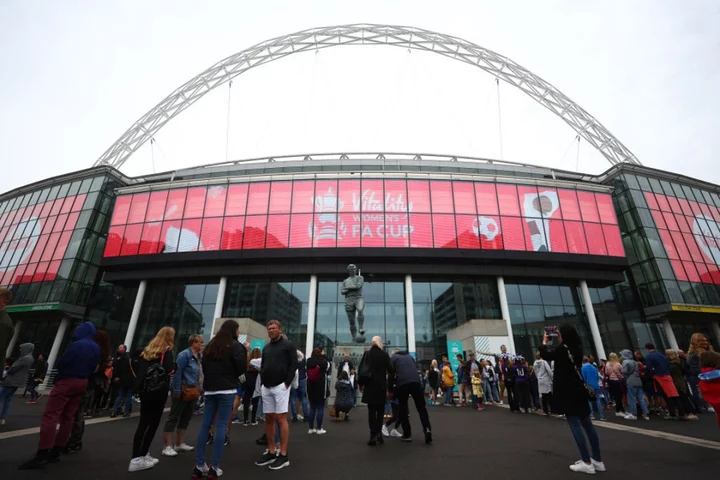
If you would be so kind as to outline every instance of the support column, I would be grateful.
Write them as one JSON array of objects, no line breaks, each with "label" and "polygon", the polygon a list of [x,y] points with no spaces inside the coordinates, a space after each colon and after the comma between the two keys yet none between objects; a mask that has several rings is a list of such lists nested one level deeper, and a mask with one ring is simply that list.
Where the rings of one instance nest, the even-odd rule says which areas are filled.
[{"label": "support column", "polygon": [[663,325],[667,339],[669,343],[670,348],[674,350],[680,350],[670,322],[668,318],[663,320]]},{"label": "support column", "polygon": [[714,333],[715,337],[715,345],[720,345],[720,322],[716,321],[712,322],[711,323],[711,327]]},{"label": "support column", "polygon": [[317,297],[318,291],[318,286],[317,275],[311,275],[310,280],[308,306],[308,314],[306,334],[306,347],[305,354],[306,358],[309,358],[314,347],[314,338],[316,318]]},{"label": "support column", "polygon": [[227,284],[227,277],[223,275],[220,279],[213,318],[212,329],[210,333],[210,338],[214,337],[215,328],[215,324],[216,320],[222,317],[222,312],[223,308]]},{"label": "support column", "polygon": [[596,317],[594,311],[591,298],[586,280],[582,280],[579,282],[583,301],[595,347],[599,359],[607,358],[602,341]]},{"label": "support column", "polygon": [[22,319],[15,322],[13,335],[8,345],[7,349],[5,353],[5,358],[10,358],[17,342],[23,323]]},{"label": "support column", "polygon": [[516,354],[514,339],[506,292],[503,276],[497,276],[497,284],[500,304],[502,317],[506,323],[509,346],[509,350],[512,354]]},{"label": "support column", "polygon": [[50,381],[51,373],[55,367],[55,363],[57,359],[59,351],[69,325],[70,321],[69,317],[64,317],[60,323],[47,360],[48,364],[48,368],[43,387],[48,386]]},{"label": "support column", "polygon": [[413,296],[412,275],[405,275],[405,301],[407,324],[408,348],[408,352],[416,358],[416,343],[415,326],[414,309]]},{"label": "support column", "polygon": [[137,325],[147,286],[147,280],[141,280],[139,286],[133,308],[124,343],[126,346],[128,352],[132,352],[131,348]]}]

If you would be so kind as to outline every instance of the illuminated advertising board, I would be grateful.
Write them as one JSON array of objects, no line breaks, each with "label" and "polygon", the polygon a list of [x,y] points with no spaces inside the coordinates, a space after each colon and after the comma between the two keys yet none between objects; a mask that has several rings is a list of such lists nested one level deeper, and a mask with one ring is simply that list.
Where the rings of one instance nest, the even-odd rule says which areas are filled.
[{"label": "illuminated advertising board", "polygon": [[449,180],[364,179],[307,180],[258,182],[182,188],[121,195],[117,197],[104,257],[128,256],[182,252],[261,249],[373,247],[378,248],[425,248],[506,250],[600,255],[625,257],[611,196],[605,193],[559,188]]}]

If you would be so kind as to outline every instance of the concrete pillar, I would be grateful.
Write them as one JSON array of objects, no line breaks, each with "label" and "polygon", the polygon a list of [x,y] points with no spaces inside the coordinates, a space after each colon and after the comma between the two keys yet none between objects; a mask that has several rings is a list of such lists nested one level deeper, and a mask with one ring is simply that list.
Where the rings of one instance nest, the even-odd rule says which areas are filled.
[{"label": "concrete pillar", "polygon": [[504,280],[502,276],[497,276],[497,284],[500,304],[502,317],[506,323],[509,346],[509,350],[512,354],[516,354],[514,339],[511,321]]},{"label": "concrete pillar", "polygon": [[596,317],[594,311],[592,301],[587,284],[588,283],[584,280],[579,281],[582,297],[590,328],[598,359],[603,359],[607,358],[602,341]]},{"label": "concrete pillar", "polygon": [[716,321],[712,322],[711,323],[711,327],[714,333],[715,337],[715,342],[710,342],[714,344],[716,346],[720,346],[720,322]]},{"label": "concrete pillar", "polygon": [[306,358],[309,358],[314,347],[314,338],[316,318],[316,313],[318,289],[318,284],[317,275],[311,275],[310,280],[307,327],[306,332],[306,347],[305,354]]},{"label": "concrete pillar", "polygon": [[407,323],[408,349],[409,353],[416,356],[416,343],[414,309],[412,279],[411,275],[405,275],[405,302]]},{"label": "concrete pillar", "polygon": [[213,320],[212,327],[210,334],[210,339],[214,335],[215,329],[215,323],[217,319],[222,318],[222,313],[227,285],[227,277],[223,275],[220,279],[218,291],[216,301]]},{"label": "concrete pillar", "polygon": [[127,352],[132,352],[131,348],[143,302],[147,287],[147,280],[142,280],[140,282],[133,308],[124,343],[127,348]]},{"label": "concrete pillar", "polygon": [[19,320],[15,322],[13,335],[8,345],[7,349],[5,353],[5,358],[11,357],[16,344],[23,324],[23,320]]},{"label": "concrete pillar", "polygon": [[663,319],[663,325],[667,339],[669,343],[669,347],[674,350],[680,350],[669,319]]},{"label": "concrete pillar", "polygon": [[66,317],[61,320],[47,360],[48,364],[48,369],[43,386],[49,385],[51,373],[55,367],[55,365],[59,352],[61,346],[70,322],[69,318]]}]

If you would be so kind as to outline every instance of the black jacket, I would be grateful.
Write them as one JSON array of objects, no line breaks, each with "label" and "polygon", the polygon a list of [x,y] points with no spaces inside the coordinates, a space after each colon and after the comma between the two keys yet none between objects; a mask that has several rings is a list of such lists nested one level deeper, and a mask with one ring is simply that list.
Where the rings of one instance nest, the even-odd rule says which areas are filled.
[{"label": "black jacket", "polygon": [[[579,378],[574,366],[570,361],[567,347],[562,343],[558,348],[542,345],[539,350],[542,358],[549,362],[554,362],[553,390],[552,404],[557,413],[578,417],[586,417],[590,415],[590,407],[585,395],[584,381]],[[581,351],[572,353],[578,370],[580,369],[583,356]]]},{"label": "black jacket", "polygon": [[387,377],[394,377],[393,369],[389,358],[386,352],[374,345],[370,350],[365,353],[362,359],[358,370],[358,374],[363,371],[363,366],[365,362],[369,362],[370,374],[370,379],[360,378],[360,385],[363,389],[362,403],[376,405],[385,404],[388,390]]},{"label": "black jacket", "polygon": [[306,386],[307,390],[307,396],[310,402],[315,403],[323,403],[326,397],[327,379],[328,362],[323,357],[317,358],[311,357],[307,360],[306,367],[308,371],[319,365],[321,376],[320,381],[312,383],[313,382],[308,381]]},{"label": "black jacket", "polygon": [[46,361],[36,360],[35,369],[33,375],[33,380],[36,379],[44,380],[47,373],[48,365]]},{"label": "black jacket", "polygon": [[113,364],[113,382],[116,377],[119,380],[115,383],[120,387],[129,387],[133,384],[134,378],[130,364],[130,357],[127,353],[123,353],[114,357]]},{"label": "black jacket", "polygon": [[209,359],[207,355],[204,355],[202,360],[203,378],[203,390],[206,392],[211,391],[236,390],[239,384],[239,376],[245,373],[247,362],[247,353],[244,345],[236,341],[233,341],[230,354],[225,355],[218,359]]},{"label": "black jacket", "polygon": [[290,386],[294,379],[297,368],[297,350],[292,342],[282,336],[276,341],[272,341],[266,344],[262,352],[261,373],[261,380],[263,386],[270,388],[283,384]]}]

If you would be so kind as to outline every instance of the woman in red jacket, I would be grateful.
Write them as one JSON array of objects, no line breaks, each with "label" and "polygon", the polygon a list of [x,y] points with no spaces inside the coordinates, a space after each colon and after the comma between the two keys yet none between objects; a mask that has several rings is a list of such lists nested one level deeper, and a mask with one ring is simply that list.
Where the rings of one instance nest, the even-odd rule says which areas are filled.
[{"label": "woman in red jacket", "polygon": [[720,427],[720,379],[710,380],[702,380],[702,374],[708,374],[716,370],[720,370],[720,353],[712,351],[706,351],[700,354],[700,364],[701,374],[699,384],[700,390],[705,401],[713,407],[718,417],[718,424]]}]

